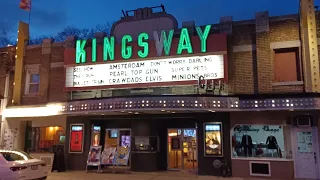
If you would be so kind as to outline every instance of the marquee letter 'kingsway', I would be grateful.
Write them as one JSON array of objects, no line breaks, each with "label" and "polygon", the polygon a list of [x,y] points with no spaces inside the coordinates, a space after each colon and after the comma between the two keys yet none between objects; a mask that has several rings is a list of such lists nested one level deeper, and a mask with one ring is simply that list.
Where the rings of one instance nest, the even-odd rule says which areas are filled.
[{"label": "marquee letter 'kingsway'", "polygon": [[77,40],[76,45],[76,62],[78,65],[81,61],[81,63],[85,63],[86,61],[86,52],[85,50],[86,40]]}]

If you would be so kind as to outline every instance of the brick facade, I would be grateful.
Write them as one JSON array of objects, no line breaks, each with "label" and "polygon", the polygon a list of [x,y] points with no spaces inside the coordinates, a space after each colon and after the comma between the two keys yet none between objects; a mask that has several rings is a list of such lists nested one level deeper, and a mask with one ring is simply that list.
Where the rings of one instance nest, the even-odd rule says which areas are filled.
[{"label": "brick facade", "polygon": [[[228,90],[230,94],[237,94],[292,93],[292,92],[299,93],[303,92],[303,85],[274,85],[274,73],[273,62],[274,52],[270,45],[273,43],[280,43],[299,42],[299,17],[296,15],[288,15],[290,16],[272,17],[269,18],[269,27],[267,31],[261,32],[256,32],[256,22],[254,19],[242,21],[232,22],[232,33],[228,35],[229,79]],[[64,57],[64,51],[65,47],[63,43],[55,43],[50,40],[44,40],[42,45],[28,46],[26,52],[25,61],[25,65],[39,64],[40,77],[40,90],[37,96],[27,96],[22,92],[21,105],[26,105],[45,104],[51,102],[63,102],[68,100],[69,93],[63,91],[64,87],[64,69],[63,65]],[[3,69],[3,57],[0,53],[0,94],[3,94],[5,73]],[[25,89],[25,71],[22,86],[22,91]],[[320,21],[317,24],[317,31],[320,32]],[[10,82],[10,86],[13,86],[13,76],[11,76]],[[10,87],[9,95],[12,93],[12,87]],[[5,51],[7,47],[0,50]],[[9,101],[10,106],[11,98]]]}]

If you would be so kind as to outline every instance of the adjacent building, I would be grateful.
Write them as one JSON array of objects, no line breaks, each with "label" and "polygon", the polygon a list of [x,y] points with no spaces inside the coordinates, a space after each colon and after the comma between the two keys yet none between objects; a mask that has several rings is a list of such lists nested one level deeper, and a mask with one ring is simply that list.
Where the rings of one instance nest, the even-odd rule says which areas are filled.
[{"label": "adjacent building", "polygon": [[112,26],[111,35],[107,37],[104,33],[96,33],[94,38],[86,40],[69,37],[62,43],[56,43],[51,39],[44,39],[41,45],[25,46],[24,42],[28,39],[28,25],[20,22],[18,44],[15,50],[8,46],[5,51],[15,52],[14,74],[1,69],[0,77],[8,77],[0,79],[1,87],[9,89],[3,97],[9,103],[2,113],[1,133],[2,145],[6,148],[15,148],[27,150],[34,156],[46,160],[49,165],[52,160],[54,148],[60,147],[64,148],[68,170],[85,170],[90,145],[99,145],[103,148],[125,146],[131,149],[129,164],[131,171],[179,170],[202,175],[223,176],[221,169],[225,164],[230,165],[230,173],[236,177],[261,177],[283,179],[304,178],[319,179],[319,166],[317,162],[319,158],[318,111],[320,104],[318,96],[320,86],[318,41],[320,27],[319,12],[314,12],[313,1],[301,0],[300,14],[272,17],[266,12],[257,12],[254,19],[234,22],[232,17],[221,17],[220,23],[196,27],[193,21],[183,23],[180,29],[176,19],[165,11],[153,12],[153,8],[136,9],[133,16],[125,12],[123,17]]}]

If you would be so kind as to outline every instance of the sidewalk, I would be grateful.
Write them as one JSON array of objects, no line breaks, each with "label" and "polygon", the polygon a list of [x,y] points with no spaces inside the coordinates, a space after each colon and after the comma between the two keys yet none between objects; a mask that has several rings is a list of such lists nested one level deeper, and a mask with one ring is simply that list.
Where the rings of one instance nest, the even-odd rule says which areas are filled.
[{"label": "sidewalk", "polygon": [[[244,179],[248,180],[248,178],[228,178],[209,176],[201,176],[189,174],[185,174],[178,172],[160,172],[144,173],[140,173],[132,172],[129,174],[125,174],[121,173],[117,174],[107,173],[103,173],[99,174],[95,172],[90,172],[86,173],[82,171],[68,171],[70,172],[55,173],[57,172],[51,173],[49,174],[48,179],[49,180],[104,180],[221,180],[225,179],[230,180],[244,180]],[[253,179],[253,178],[249,180],[260,180],[257,178]]]}]

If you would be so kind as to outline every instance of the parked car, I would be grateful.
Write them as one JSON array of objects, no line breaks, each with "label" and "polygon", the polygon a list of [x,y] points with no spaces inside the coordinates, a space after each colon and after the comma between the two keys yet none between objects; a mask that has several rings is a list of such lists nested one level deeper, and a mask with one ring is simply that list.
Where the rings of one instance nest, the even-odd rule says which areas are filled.
[{"label": "parked car", "polygon": [[46,179],[48,175],[48,169],[45,164],[44,161],[32,158],[31,156],[26,153],[22,151],[10,150],[4,150],[0,149],[0,180],[20,180],[41,179]]}]

